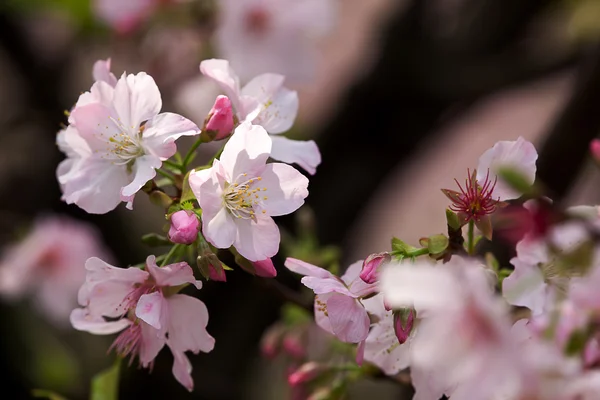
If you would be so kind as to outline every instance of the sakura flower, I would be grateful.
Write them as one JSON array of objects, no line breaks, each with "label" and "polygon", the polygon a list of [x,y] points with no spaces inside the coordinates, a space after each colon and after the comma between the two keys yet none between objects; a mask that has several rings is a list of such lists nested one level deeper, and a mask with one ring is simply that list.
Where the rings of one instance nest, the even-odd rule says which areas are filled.
[{"label": "sakura flower", "polygon": [[162,103],[160,93],[153,79],[142,71],[136,75],[122,75],[114,88],[102,80],[95,82],[90,91],[81,95],[69,118],[70,126],[59,135],[59,143],[69,159],[58,167],[57,174],[63,193],[63,199],[69,204],[76,204],[89,213],[105,213],[113,209],[122,201],[126,201],[131,210],[134,195],[149,180],[155,177],[156,169],[161,167],[162,162],[176,153],[175,140],[181,136],[199,134],[199,129],[195,124],[180,115],[169,113],[159,113]]},{"label": "sakura flower", "polygon": [[96,61],[93,67],[93,77],[95,81],[101,81],[105,82],[111,86],[115,87],[117,83],[117,79],[111,71],[111,59],[109,58],[106,60],[100,60]]},{"label": "sakura flower", "polygon": [[28,234],[23,240],[4,249],[0,263],[0,293],[6,300],[16,300],[27,294],[34,298],[35,304],[46,316],[59,325],[67,324],[70,312],[77,303],[77,292],[85,278],[84,262],[91,256],[106,254],[98,233],[92,226],[65,217],[47,216],[36,221]]},{"label": "sakura flower", "polygon": [[[512,379],[518,372],[513,362],[518,353],[511,337],[507,308],[493,296],[489,276],[479,264],[455,256],[442,267],[433,267],[425,263],[390,265],[382,273],[381,288],[387,302],[394,307],[414,307],[422,317],[410,345],[410,366],[425,374],[432,373],[436,380],[431,385],[437,391],[440,387],[449,396],[459,386],[467,389],[456,399],[489,399],[496,389]],[[447,341],[452,338],[451,346]]]},{"label": "sakura flower", "polygon": [[189,1],[190,0],[129,0],[125,1],[113,0],[94,0],[92,3],[92,8],[95,15],[119,33],[124,34],[128,33],[134,30],[143,22],[153,14],[161,3],[173,3]]},{"label": "sakura flower", "polygon": [[394,319],[393,312],[385,309],[383,301],[383,295],[379,294],[363,301],[365,308],[377,320],[373,324],[366,339],[364,347],[364,360],[372,363],[376,365],[387,375],[394,375],[409,366],[410,356],[410,343],[414,332],[414,328],[409,336],[407,341],[400,343],[394,329]]},{"label": "sakura flower", "polygon": [[230,66],[228,60],[211,59],[203,61],[200,65],[200,71],[219,85],[221,89],[231,101],[239,121],[249,121],[253,124],[262,126],[271,136],[272,141],[271,158],[288,163],[296,163],[312,175],[316,172],[316,167],[321,163],[321,157],[315,141],[295,141],[276,135],[288,130],[292,127],[298,111],[298,99],[297,92],[288,89],[283,86],[285,77],[277,74],[267,73],[257,76],[251,80],[241,89],[240,80],[238,76]]},{"label": "sakura flower", "polygon": [[277,163],[266,164],[271,148],[271,140],[262,127],[244,123],[238,127],[225,147],[219,160],[215,160],[211,168],[193,172],[189,177],[190,186],[202,209],[202,231],[206,240],[218,248],[227,248],[233,245],[240,255],[253,262],[266,260],[277,253],[280,239],[279,229],[271,217],[288,214],[299,208],[308,194],[308,179],[292,167],[285,164]]},{"label": "sakura flower", "polygon": [[557,290],[565,293],[569,285],[570,279],[575,273],[560,266],[558,259],[562,254],[570,252],[589,238],[585,227],[578,222],[569,222],[551,228],[548,238],[549,242],[544,238],[528,235],[516,245],[517,256],[510,261],[515,269],[503,282],[503,293],[506,300],[511,304],[529,308],[534,316],[540,315],[554,305],[554,297]]},{"label": "sakura flower", "polygon": [[173,288],[187,284],[193,284],[198,290],[202,286],[200,281],[195,280],[192,270],[186,262],[173,264],[160,268],[156,264],[154,256],[148,256],[144,270],[132,267],[125,269],[114,267],[97,258],[90,258],[86,263],[87,276],[86,281],[79,291],[79,304],[84,307],[73,310],[71,316],[71,322],[76,329],[96,334],[110,334],[122,331],[111,347],[121,356],[131,356],[131,360],[137,356],[142,367],[151,367],[154,359],[165,344],[169,347],[174,356],[173,373],[176,379],[189,390],[193,390],[193,382],[191,378],[191,365],[184,352],[191,351],[195,354],[199,352],[210,352],[214,346],[214,339],[207,332],[208,312],[203,302],[187,295],[177,294]]},{"label": "sakura flower", "polygon": [[234,67],[239,70],[245,79],[266,72],[275,72],[289,76],[293,79],[305,81],[314,77],[317,54],[315,39],[325,34],[332,28],[335,14],[334,0],[307,0],[301,1],[289,0],[220,0],[219,28],[216,34],[216,44],[224,58],[231,60]]},{"label": "sakura flower", "polygon": [[352,343],[359,343],[368,337],[370,322],[367,312],[359,299],[376,291],[376,286],[365,283],[359,276],[363,260],[358,261],[348,267],[341,280],[326,270],[294,258],[287,258],[284,265],[293,272],[304,275],[301,281],[304,285],[313,290],[316,295],[314,305],[316,322],[322,329],[335,335],[342,341]]}]

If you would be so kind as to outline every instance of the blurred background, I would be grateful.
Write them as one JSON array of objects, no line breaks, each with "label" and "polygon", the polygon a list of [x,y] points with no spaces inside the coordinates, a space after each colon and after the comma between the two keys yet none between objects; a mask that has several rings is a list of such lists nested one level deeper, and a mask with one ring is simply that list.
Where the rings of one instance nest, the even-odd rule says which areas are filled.
[{"label": "blurred background", "polygon": [[[516,140],[520,135],[535,143],[539,152],[538,177],[554,200],[569,205],[598,203],[600,175],[588,152],[589,141],[599,135],[600,121],[600,0],[321,0],[329,6],[306,19],[323,25],[292,33],[302,36],[303,49],[312,59],[300,70],[289,71],[286,85],[300,92],[300,114],[289,137],[317,140],[324,160],[310,182],[306,212],[279,219],[288,236],[298,232],[298,225],[312,227],[320,244],[338,246],[344,266],[371,253],[388,250],[391,235],[415,244],[419,237],[445,231],[444,209],[447,203],[439,188],[454,188],[453,179],[464,180],[467,168],[475,167],[480,154],[499,140]],[[139,195],[133,213],[121,207],[107,215],[90,215],[63,202],[54,171],[64,156],[55,144],[57,131],[66,123],[65,113],[92,84],[92,66],[96,60],[111,58],[114,75],[146,71],[155,78],[163,96],[163,110],[181,113],[201,125],[218,92],[197,70],[203,58],[220,57],[231,59],[241,76],[273,65],[273,72],[287,72],[285,63],[276,63],[290,54],[275,54],[273,64],[261,54],[223,44],[231,30],[224,10],[252,0],[122,0],[113,4],[107,0],[2,0],[0,6],[0,242],[4,249],[2,267],[9,270],[23,260],[11,258],[17,241],[39,228],[42,232],[27,244],[28,253],[40,252],[51,234],[38,226],[53,214],[89,223],[80,235],[94,237],[97,248],[118,266],[136,265],[152,252],[138,238],[148,231],[163,232],[165,222],[160,211]],[[259,279],[237,271],[228,275],[228,283],[208,282],[199,295],[210,311],[208,330],[217,340],[214,352],[191,357],[196,388],[189,394],[171,375],[171,355],[163,350],[150,373],[132,366],[121,373],[120,398],[283,399],[290,397],[285,384],[286,360],[261,358],[259,343],[266,329],[278,320],[283,299]],[[50,389],[70,399],[87,399],[91,377],[113,363],[106,353],[112,339],[78,332],[44,312],[44,305],[56,298],[51,289],[40,301],[39,272],[22,269],[19,289],[5,295],[0,307],[0,362],[3,399],[29,398],[32,388]],[[377,389],[383,398],[398,398],[400,389],[391,383],[375,380],[353,387],[351,398],[360,399]],[[285,250],[276,260],[278,284],[299,291],[297,279],[281,268]],[[215,147],[202,146],[200,159],[208,159]],[[253,29],[263,29],[262,20],[254,20]],[[193,141],[183,138],[180,145],[189,147]],[[87,244],[71,243],[71,247],[84,248]]]}]

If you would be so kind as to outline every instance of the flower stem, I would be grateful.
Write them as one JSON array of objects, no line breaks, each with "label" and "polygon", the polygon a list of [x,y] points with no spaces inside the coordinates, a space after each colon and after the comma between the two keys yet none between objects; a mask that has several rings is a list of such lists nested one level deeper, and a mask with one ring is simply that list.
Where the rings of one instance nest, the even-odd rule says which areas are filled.
[{"label": "flower stem", "polygon": [[179,244],[175,244],[169,251],[162,261],[160,265],[160,267],[164,267],[169,261],[171,259],[178,249],[180,245]]},{"label": "flower stem", "polygon": [[180,164],[173,162],[169,160],[164,160],[163,163],[164,164],[168,166],[181,172],[183,172],[182,168],[184,168]]},{"label": "flower stem", "polygon": [[174,176],[170,173],[161,169],[156,169],[156,172],[160,175],[164,177],[174,183],[175,183],[176,180]]},{"label": "flower stem", "polygon": [[468,224],[468,228],[467,247],[467,251],[468,255],[474,255],[475,251],[474,229],[474,221],[470,220]]},{"label": "flower stem", "polygon": [[182,172],[185,173],[188,165],[191,161],[195,152],[202,142],[202,140],[200,136],[194,143],[189,150],[186,155],[182,163]]}]

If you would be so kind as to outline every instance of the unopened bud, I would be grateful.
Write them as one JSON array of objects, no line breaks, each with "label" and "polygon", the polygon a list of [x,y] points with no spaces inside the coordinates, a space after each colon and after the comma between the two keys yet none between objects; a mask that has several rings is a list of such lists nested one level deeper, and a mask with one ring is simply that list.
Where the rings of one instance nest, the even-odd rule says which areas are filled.
[{"label": "unopened bud", "polygon": [[590,146],[590,151],[593,157],[596,162],[600,162],[600,139],[593,139],[590,143],[589,148]]},{"label": "unopened bud", "polygon": [[414,322],[415,312],[412,308],[404,308],[394,313],[394,330],[400,344],[405,343],[408,339],[412,330]]},{"label": "unopened bud", "polygon": [[270,358],[274,358],[278,353],[280,348],[281,340],[285,332],[285,329],[283,325],[279,323],[276,323],[268,329],[263,335],[260,346],[261,352],[264,357]]},{"label": "unopened bud", "polygon": [[188,245],[193,243],[197,238],[199,230],[199,221],[195,213],[189,210],[181,210],[171,214],[171,226],[168,233],[169,239],[174,243],[184,244]]},{"label": "unopened bud", "polygon": [[391,257],[389,253],[378,253],[369,255],[363,263],[362,269],[359,276],[365,282],[369,284],[373,284],[377,281],[381,266],[391,261]]},{"label": "unopened bud", "polygon": [[291,356],[295,358],[303,358],[306,354],[305,349],[302,344],[298,335],[292,334],[287,334],[284,338],[282,343],[284,351]]},{"label": "unopened bud", "polygon": [[207,251],[197,257],[197,265],[200,271],[204,277],[208,279],[217,281],[226,282],[226,278],[225,271],[221,262],[217,256],[213,252]]},{"label": "unopened bud", "polygon": [[228,97],[221,95],[217,97],[217,98],[213,106],[204,122],[204,125],[201,134],[202,142],[209,142],[215,140],[222,140],[229,136],[233,130],[234,126],[234,116],[231,102]]},{"label": "unopened bud", "polygon": [[252,264],[255,270],[255,274],[260,277],[272,278],[276,276],[277,272],[271,259],[269,258],[260,261],[252,262]]},{"label": "unopened bud", "polygon": [[321,364],[314,362],[307,362],[301,366],[292,373],[288,375],[288,384],[291,386],[296,386],[303,383],[310,381],[314,379],[321,373],[325,371],[326,367]]}]

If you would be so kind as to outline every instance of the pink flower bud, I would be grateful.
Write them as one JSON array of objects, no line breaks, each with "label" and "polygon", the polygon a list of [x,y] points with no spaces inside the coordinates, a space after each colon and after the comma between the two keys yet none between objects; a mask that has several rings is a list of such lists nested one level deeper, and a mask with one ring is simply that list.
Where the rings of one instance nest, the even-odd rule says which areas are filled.
[{"label": "pink flower bud", "polygon": [[259,261],[251,262],[255,269],[255,274],[260,277],[272,278],[276,276],[277,272],[275,268],[271,259],[267,257],[267,259]]},{"label": "pink flower bud", "polygon": [[282,344],[284,351],[292,357],[302,359],[306,354],[305,349],[302,344],[298,336],[299,335],[289,334],[284,337]]},{"label": "pink flower bud", "polygon": [[193,211],[185,210],[180,210],[171,215],[171,226],[168,235],[169,238],[172,242],[182,244],[191,244],[196,240],[199,230],[199,220]]},{"label": "pink flower bud", "polygon": [[285,333],[285,327],[280,323],[276,323],[268,329],[263,335],[260,346],[261,352],[264,357],[269,358],[274,358],[279,352],[282,337]]},{"label": "pink flower bud", "polygon": [[213,264],[210,264],[208,269],[209,271],[209,279],[216,281],[225,282],[226,282],[226,276],[224,268],[220,265],[219,264],[216,268]]},{"label": "pink flower bud", "polygon": [[598,162],[600,162],[600,139],[593,139],[590,143],[590,151],[594,159]]},{"label": "pink flower bud", "polygon": [[371,284],[375,283],[378,279],[379,272],[382,265],[391,261],[391,257],[389,253],[377,253],[369,255],[363,263],[362,271],[359,276],[366,283]]},{"label": "pink flower bud", "polygon": [[317,377],[320,373],[324,371],[324,366],[318,363],[314,362],[307,362],[301,366],[292,373],[288,375],[288,384],[293,387],[298,385],[312,380]]},{"label": "pink flower bud", "polygon": [[414,309],[405,308],[394,313],[394,329],[399,342],[401,344],[405,343],[408,339],[412,330],[414,321]]},{"label": "pink flower bud", "polygon": [[203,141],[209,142],[215,140],[222,140],[229,136],[233,130],[234,126],[234,116],[231,102],[228,97],[221,95],[217,97],[217,98],[213,106],[204,122],[204,126],[201,133]]}]

